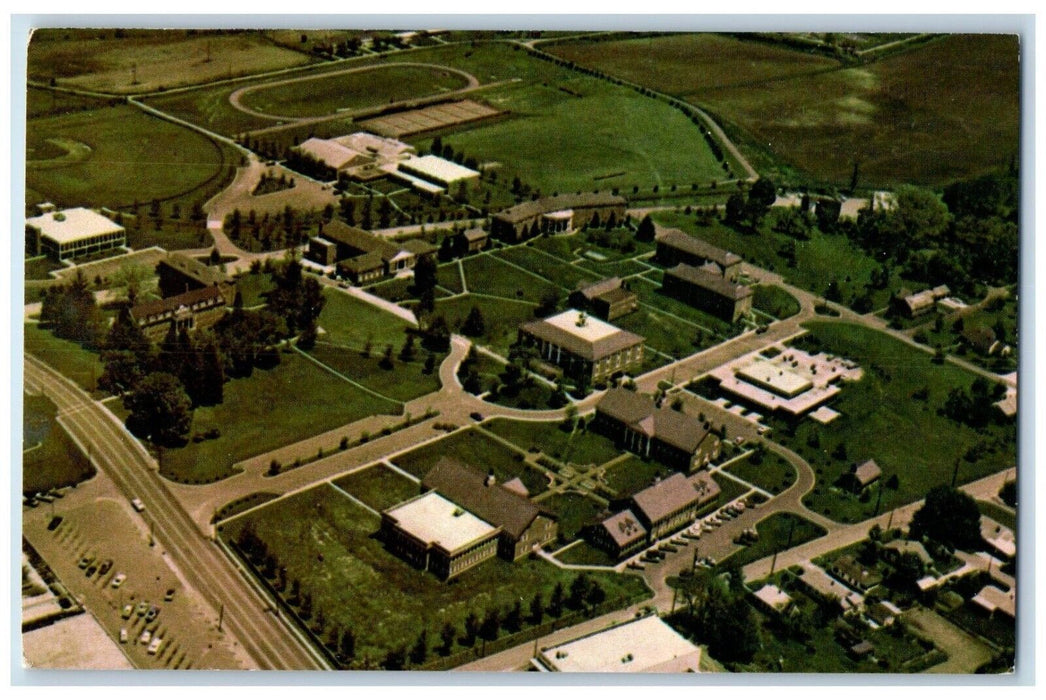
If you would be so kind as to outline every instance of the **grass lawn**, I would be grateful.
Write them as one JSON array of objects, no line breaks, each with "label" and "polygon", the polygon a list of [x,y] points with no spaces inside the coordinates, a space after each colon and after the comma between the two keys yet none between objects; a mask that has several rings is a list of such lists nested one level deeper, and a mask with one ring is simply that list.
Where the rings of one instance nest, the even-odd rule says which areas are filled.
[{"label": "grass lawn", "polygon": [[[707,335],[714,333],[724,338],[732,334],[731,325],[725,321],[660,292],[660,281],[655,282],[643,277],[630,280],[630,288],[638,294],[642,310],[659,316],[672,318],[675,323],[695,334],[700,329]],[[629,319],[628,315],[622,319]]]},{"label": "grass lawn", "polygon": [[556,557],[565,564],[604,566],[612,567],[618,562],[606,552],[583,540]]},{"label": "grass lawn", "polygon": [[1002,525],[1012,530],[1016,530],[1016,515],[992,502],[979,500],[977,504],[981,514],[990,518]]},{"label": "grass lawn", "polygon": [[519,323],[534,319],[535,305],[529,302],[492,299],[471,295],[444,300],[436,300],[435,307],[436,312],[444,315],[451,329],[459,329],[474,305],[479,308],[484,318],[486,327],[485,333],[474,341],[485,345],[503,356],[507,356],[509,349],[517,340]]},{"label": "grass lawn", "polygon": [[444,456],[455,458],[483,472],[493,468],[499,484],[519,476],[532,496],[547,489],[547,481],[543,475],[524,464],[523,455],[470,427],[404,454],[392,458],[393,464],[421,479]]},{"label": "grass lawn", "polygon": [[368,358],[363,358],[358,349],[328,344],[321,340],[308,352],[311,356],[354,381],[382,395],[403,403],[438,390],[440,386],[438,375],[438,360],[431,373],[425,374],[423,370],[427,351],[418,349],[415,359],[407,364],[396,356],[393,360],[393,368],[387,371],[379,366],[383,351],[379,348]]},{"label": "grass lawn", "polygon": [[655,461],[645,461],[634,455],[630,455],[628,459],[614,465],[608,469],[605,475],[607,486],[615,491],[617,498],[625,498],[636,492],[651,485],[658,476],[667,477],[674,471]]},{"label": "grass lawn", "polygon": [[65,267],[64,263],[57,262],[48,257],[40,257],[24,263],[25,280],[48,280],[53,278],[49,273],[53,270],[61,269]]},{"label": "grass lawn", "polygon": [[726,471],[775,495],[779,494],[793,484],[796,479],[796,473],[793,466],[777,454],[764,450],[760,456],[752,455],[727,467]]},{"label": "grass lawn", "polygon": [[721,490],[718,502],[724,504],[730,503],[735,499],[749,492],[749,488],[726,476],[717,473],[712,475],[712,479],[719,485]]},{"label": "grass lawn", "polygon": [[826,534],[824,529],[812,522],[791,513],[775,513],[755,525],[759,536],[758,541],[738,551],[729,557],[732,563],[736,562],[741,566],[772,555],[776,552],[793,547],[818,538]]},{"label": "grass lawn", "polygon": [[211,407],[200,407],[195,410],[192,431],[201,434],[214,426],[222,432],[220,438],[188,444],[180,448],[163,450],[161,474],[178,482],[205,483],[229,476],[236,462],[377,413],[399,413],[399,406],[382,402],[345,382],[340,381],[307,359],[296,354],[282,354],[280,365],[270,370],[255,370],[250,377],[231,380],[224,385],[224,403]]},{"label": "grass lawn", "polygon": [[437,281],[438,285],[447,289],[456,294],[463,291],[461,276],[457,261],[440,265],[437,271]]},{"label": "grass lawn", "polygon": [[[1000,35],[947,35],[864,65],[847,67],[829,58],[764,43],[708,34],[555,45],[552,52],[710,108],[747,154],[756,156],[756,166],[776,164],[792,178],[794,169],[841,186],[849,183],[855,159],[859,161],[862,187],[886,187],[894,183],[941,184],[999,167],[1017,147],[1019,112],[1019,51],[1016,37]],[[962,132],[955,138],[945,137],[955,129]],[[900,151],[895,145],[902,140],[907,146]]]},{"label": "grass lawn", "polygon": [[[238,277],[236,281],[237,291],[241,294],[244,307],[249,308],[265,304],[266,300],[263,295],[275,288],[271,273],[247,273]],[[330,303],[330,297],[328,297],[327,305]]]},{"label": "grass lawn", "polygon": [[554,258],[541,252],[523,246],[498,251],[496,255],[543,277],[568,292],[576,288],[578,282],[595,282],[598,278],[597,273],[582,270],[577,267],[565,263],[559,262]]},{"label": "grass lawn", "polygon": [[517,445],[523,450],[539,449],[545,454],[563,462],[571,462],[577,464],[601,464],[617,457],[621,454],[610,439],[596,433],[584,430],[569,432],[561,429],[561,422],[544,423],[527,421],[516,421],[498,418],[485,424],[485,428]]},{"label": "grass lawn", "polygon": [[[932,347],[939,345],[973,363],[1000,374],[1016,371],[1018,366],[1018,354],[1014,353],[1007,357],[984,355],[969,347],[962,339],[962,332],[954,330],[956,321],[942,322],[940,331],[936,330],[936,322],[929,323],[920,331],[926,336],[925,343]],[[1018,301],[1011,295],[1003,301],[993,302],[963,315],[961,329],[988,328],[996,332],[997,339],[1006,344],[1016,345],[1018,334]],[[998,330],[1002,330],[1002,338],[998,334]],[[931,320],[923,317],[924,322]]]},{"label": "grass lawn", "polygon": [[24,493],[43,491],[79,483],[95,474],[95,469],[57,421],[57,406],[46,397],[23,395],[23,454],[22,489]]},{"label": "grass lawn", "polygon": [[146,114],[130,106],[121,106],[31,120],[27,124],[27,145],[34,147],[53,137],[88,146],[82,157],[62,162],[59,167],[49,163],[31,164],[26,173],[27,186],[59,202],[75,202],[82,205],[129,209],[135,202],[145,204],[154,199],[165,200],[177,198],[186,214],[192,202],[203,203],[222,187],[240,160],[230,149],[192,130]]},{"label": "grass lawn", "polygon": [[522,300],[538,303],[545,294],[558,292],[557,284],[545,280],[537,271],[532,274],[501,261],[493,253],[465,259],[463,262],[468,288],[471,292],[501,297],[511,300]]},{"label": "grass lawn", "polygon": [[[809,421],[800,422],[793,437],[787,425],[775,425],[775,439],[790,446],[812,463],[818,473],[816,488],[805,498],[806,505],[831,518],[845,522],[854,522],[872,516],[876,498],[858,499],[832,486],[848,468],[851,462],[874,458],[882,469],[884,481],[898,475],[898,489],[883,488],[881,512],[922,498],[931,487],[950,482],[955,465],[959,461],[958,483],[965,483],[1016,464],[1016,426],[1012,424],[990,425],[978,431],[937,414],[951,388],[968,390],[976,376],[951,364],[934,365],[929,355],[878,331],[843,323],[812,321],[805,325],[811,332],[797,342],[808,349],[815,347],[855,361],[866,373],[859,383],[846,383],[832,407],[843,415],[825,427]],[[980,442],[988,447],[984,455],[972,463],[963,458],[969,448]],[[830,457],[840,443],[846,444],[846,460]],[[912,395],[922,389],[928,390],[927,400],[914,399]]]},{"label": "grass lawn", "polygon": [[420,491],[420,486],[383,465],[379,464],[343,476],[333,482],[338,487],[346,491],[376,510],[381,511],[418,495]]},{"label": "grass lawn", "polygon": [[169,251],[187,249],[204,248],[213,244],[213,239],[206,227],[205,222],[201,222],[197,225],[174,226],[170,220],[162,221],[161,228],[157,230],[154,221],[148,219],[143,216],[140,227],[132,218],[125,221],[128,246],[136,250],[157,246]]},{"label": "grass lawn", "polygon": [[97,386],[97,379],[101,376],[103,368],[98,355],[85,349],[77,343],[55,337],[50,331],[42,328],[37,324],[23,324],[25,352],[35,355],[65,376],[71,379],[87,391],[94,391]]},{"label": "grass lawn", "polygon": [[[623,329],[640,335],[646,339],[647,355],[652,355],[648,349],[652,348],[675,358],[685,357],[717,343],[717,335],[681,321],[673,316],[647,306],[642,306],[635,311],[614,320],[613,324]],[[643,284],[633,284],[633,289]]]},{"label": "grass lawn", "polygon": [[599,516],[605,511],[605,507],[595,501],[576,493],[566,493],[555,495],[541,501],[540,505],[554,513],[559,518],[559,536],[561,541],[566,542],[574,539],[579,536],[583,527],[594,524],[599,520]]},{"label": "grass lawn", "polygon": [[[379,519],[330,487],[321,487],[291,496],[224,526],[220,535],[230,542],[248,521],[286,571],[288,580],[300,580],[302,592],[311,595],[313,612],[312,625],[321,610],[329,628],[338,627],[352,630],[356,638],[356,659],[379,663],[389,649],[412,646],[422,630],[426,631],[430,647],[439,646],[441,628],[449,622],[461,636],[466,615],[471,611],[482,619],[488,609],[496,607],[503,612],[520,600],[525,613],[534,594],[540,591],[546,603],[557,582],[568,588],[577,574],[536,559],[525,558],[512,564],[495,556],[447,583],[428,572],[418,571],[384,549],[374,535],[380,524]],[[641,597],[645,586],[638,577],[589,573],[606,591],[608,600]],[[457,652],[461,645],[455,641],[452,651]]]},{"label": "grass lawn", "polygon": [[775,285],[755,285],[753,292],[753,307],[770,315],[780,320],[788,318],[800,312],[800,304],[793,296],[783,289]]},{"label": "grass lawn", "polygon": [[242,95],[243,103],[251,109],[268,114],[295,117],[308,117],[332,114],[339,110],[363,108],[460,89],[468,84],[463,76],[436,68],[382,64],[369,70],[338,75],[327,75],[297,82],[268,86],[262,85]]},{"label": "grass lawn", "polygon": [[400,318],[375,306],[351,296],[339,290],[326,289],[324,293],[326,301],[317,323],[327,332],[321,338],[326,343],[363,350],[368,341],[372,344],[372,352],[375,356],[379,355],[387,344],[392,344],[397,354],[405,340],[408,324]]}]

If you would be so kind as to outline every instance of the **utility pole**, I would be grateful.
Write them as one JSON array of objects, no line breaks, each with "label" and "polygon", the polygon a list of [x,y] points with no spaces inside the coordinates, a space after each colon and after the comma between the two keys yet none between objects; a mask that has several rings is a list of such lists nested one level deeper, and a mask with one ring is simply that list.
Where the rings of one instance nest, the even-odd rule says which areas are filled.
[{"label": "utility pole", "polygon": [[882,489],[882,481],[880,478],[878,488],[878,494],[873,517],[877,517],[879,513],[881,503]]},{"label": "utility pole", "polygon": [[957,479],[958,469],[959,471],[960,459],[956,457],[953,471],[951,485],[952,488],[955,488]]}]

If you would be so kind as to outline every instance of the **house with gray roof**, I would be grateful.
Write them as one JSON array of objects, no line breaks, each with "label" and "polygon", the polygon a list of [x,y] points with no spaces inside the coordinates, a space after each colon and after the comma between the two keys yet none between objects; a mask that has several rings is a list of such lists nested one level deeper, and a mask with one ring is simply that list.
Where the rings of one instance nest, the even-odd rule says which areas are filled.
[{"label": "house with gray roof", "polygon": [[753,291],[748,287],[736,284],[727,277],[720,276],[707,270],[684,263],[680,263],[664,272],[661,290],[666,294],[727,321],[733,323],[752,310]]},{"label": "house with gray roof", "polygon": [[647,545],[649,533],[646,528],[631,510],[625,510],[608,517],[590,531],[590,538],[595,545],[603,549],[617,559],[621,559],[630,556]]},{"label": "house with gray roof", "polygon": [[630,313],[638,309],[639,303],[637,294],[629,289],[620,277],[613,277],[593,282],[580,282],[570,296],[569,303],[575,308],[587,310],[604,320],[610,321]]},{"label": "house with gray roof", "polygon": [[647,530],[649,540],[653,541],[678,530],[693,522],[700,508],[718,497],[721,488],[705,473],[687,477],[677,472],[670,476],[635,494],[631,497],[632,511]]},{"label": "house with gray roof", "polygon": [[617,387],[609,390],[598,403],[592,425],[593,429],[612,438],[618,446],[642,457],[654,458],[673,468],[690,472],[701,468],[720,455],[721,438],[712,431],[710,425],[680,411],[656,406],[652,396]]}]

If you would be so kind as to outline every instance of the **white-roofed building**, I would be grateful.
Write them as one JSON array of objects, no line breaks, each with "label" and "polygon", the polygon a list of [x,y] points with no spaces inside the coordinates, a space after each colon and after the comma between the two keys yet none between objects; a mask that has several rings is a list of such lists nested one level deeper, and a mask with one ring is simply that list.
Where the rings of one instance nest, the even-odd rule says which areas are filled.
[{"label": "white-roofed building", "polygon": [[435,492],[431,491],[383,512],[380,534],[388,549],[418,568],[430,571],[446,581],[497,554],[497,539],[501,529],[490,524]]},{"label": "white-roofed building", "polygon": [[413,156],[400,162],[398,168],[399,172],[419,178],[445,188],[462,181],[476,179],[481,175],[478,171],[459,165],[449,160],[433,155]]},{"label": "white-roofed building", "polygon": [[544,649],[531,662],[538,671],[604,673],[670,673],[699,672],[702,655],[701,649],[684,638],[657,616],[648,616],[573,640],[567,643]]},{"label": "white-roofed building", "polygon": [[126,235],[124,227],[89,209],[83,208],[74,208],[60,211],[49,211],[39,216],[27,219],[26,226],[30,247],[37,255],[44,254],[58,260],[75,259],[126,245]]}]

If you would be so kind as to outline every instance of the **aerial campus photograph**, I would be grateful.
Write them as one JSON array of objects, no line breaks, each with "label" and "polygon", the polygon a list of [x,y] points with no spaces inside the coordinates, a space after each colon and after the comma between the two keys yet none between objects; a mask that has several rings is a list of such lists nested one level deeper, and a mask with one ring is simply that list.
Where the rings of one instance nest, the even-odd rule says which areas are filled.
[{"label": "aerial campus photograph", "polygon": [[416,671],[678,674],[1015,674],[1018,651],[1018,417],[1022,37],[1017,33],[703,32],[513,29],[146,29],[40,27],[25,39],[24,298],[14,313],[22,340],[21,664],[25,670]]}]

